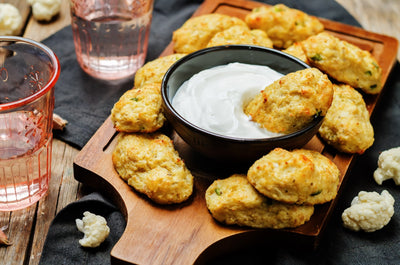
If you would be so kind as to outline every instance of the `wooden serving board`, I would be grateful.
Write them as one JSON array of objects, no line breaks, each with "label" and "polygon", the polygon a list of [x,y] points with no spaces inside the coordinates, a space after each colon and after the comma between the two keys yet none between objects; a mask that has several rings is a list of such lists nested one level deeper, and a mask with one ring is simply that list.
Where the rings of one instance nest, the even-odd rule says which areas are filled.
[{"label": "wooden serving board", "polygon": [[[185,264],[201,263],[214,254],[230,250],[261,241],[265,243],[270,240],[296,246],[316,247],[339,196],[351,165],[355,156],[337,152],[324,144],[316,135],[304,148],[317,150],[332,160],[342,172],[338,196],[334,201],[316,207],[315,212],[310,221],[303,225],[294,229],[273,230],[269,229],[256,229],[223,225],[215,221],[207,210],[204,195],[205,191],[214,179],[226,177],[232,173],[239,173],[243,168],[224,164],[201,157],[182,141],[174,131],[169,132],[178,151],[195,177],[194,193],[190,200],[181,204],[172,206],[161,206],[153,203],[144,196],[136,192],[122,180],[114,169],[111,159],[111,154],[115,146],[117,134],[109,117],[76,157],[74,161],[74,175],[77,180],[107,193],[121,209],[127,220],[127,225],[123,235],[110,254],[114,264]],[[362,48],[370,51],[378,61],[383,71],[382,83],[385,83],[396,60],[398,41],[391,37],[369,32],[359,28],[327,20],[321,19],[327,31]],[[255,7],[263,5],[262,3],[240,0],[206,0],[193,15],[196,16],[209,13],[221,13],[242,18]],[[369,112],[373,111],[380,95],[365,96]],[[164,51],[162,56],[173,53],[172,42]]]}]

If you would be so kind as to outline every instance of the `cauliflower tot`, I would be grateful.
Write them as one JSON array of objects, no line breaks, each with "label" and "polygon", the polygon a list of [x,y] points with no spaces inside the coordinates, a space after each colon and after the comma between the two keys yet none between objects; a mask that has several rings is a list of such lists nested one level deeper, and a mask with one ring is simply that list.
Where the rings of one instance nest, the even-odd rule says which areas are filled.
[{"label": "cauliflower tot", "polygon": [[310,219],[314,211],[314,206],[310,205],[299,205],[282,203],[265,197],[256,190],[246,179],[246,175],[235,174],[225,179],[215,180],[206,191],[206,199],[207,207],[214,218],[219,221],[230,225],[234,224],[242,226],[246,226],[258,228],[271,228],[275,229],[290,228],[296,227],[302,225]]},{"label": "cauliflower tot", "polygon": [[375,171],[373,176],[377,184],[381,185],[384,180],[393,179],[396,185],[400,185],[400,147],[396,147],[398,148],[393,148],[385,151],[380,154],[378,160],[378,167]]},{"label": "cauliflower tot", "polygon": [[302,149],[290,151],[280,148],[276,148],[255,162],[248,170],[247,177],[249,181],[259,192],[268,197],[275,200],[287,203],[304,204],[308,205],[321,204],[330,201],[336,197],[339,180],[340,172],[336,165],[317,151]]},{"label": "cauliflower tot", "polygon": [[216,33],[212,39],[208,42],[207,47],[211,47],[215,46],[224,45],[242,44],[257,45],[272,48],[273,45],[271,40],[270,40],[265,32],[260,30],[251,30],[247,27],[237,25],[223,31]]},{"label": "cauliflower tot", "polygon": [[163,78],[165,74],[172,65],[187,54],[174,54],[160,57],[145,64],[136,72],[134,80],[134,87],[137,88],[141,87],[149,83],[156,83],[161,84]]},{"label": "cauliflower tot", "polygon": [[179,157],[179,153],[175,149],[172,140],[167,136],[161,133],[147,134],[130,134],[120,133],[117,145],[112,154],[112,161],[116,170],[121,178],[124,180],[137,191],[146,195],[153,201],[160,204],[167,204],[180,203],[188,199],[191,195],[193,191],[193,176],[187,168],[183,160]]},{"label": "cauliflower tot", "polygon": [[99,215],[94,214],[88,211],[83,212],[84,217],[81,219],[76,219],[76,226],[79,231],[84,233],[84,237],[79,240],[80,245],[84,247],[88,247],[93,248],[97,247],[109,236],[110,229],[107,225],[107,222],[105,218]]},{"label": "cauliflower tot", "polygon": [[239,25],[243,27],[247,27],[246,23],[242,20],[236,17],[232,17],[228,15],[220,14],[216,13],[212,13],[191,18],[186,21],[180,28],[173,32],[172,39],[174,43],[174,51],[177,53],[190,53],[201,49],[206,47],[209,41],[213,38],[216,33],[220,32],[236,25]]},{"label": "cauliflower tot", "polygon": [[381,194],[374,192],[370,192],[360,191],[358,195],[352,200],[350,208],[345,209],[342,215],[343,226],[354,231],[358,231],[362,230],[366,232],[373,232],[381,229],[388,224],[392,217],[394,213],[394,204],[395,200],[387,190],[383,190]]},{"label": "cauliflower tot", "polygon": [[377,94],[381,91],[382,87],[381,79],[382,71],[376,60],[369,51],[363,50],[356,46],[338,38],[326,32],[322,32],[317,35],[312,36],[301,42],[304,51],[311,65],[323,71],[338,81],[360,89],[366,93],[371,94]]},{"label": "cauliflower tot", "polygon": [[330,145],[339,151],[347,153],[356,153],[361,154],[365,152],[365,150],[372,146],[374,142],[374,130],[370,120],[370,116],[365,102],[361,94],[349,85],[339,85],[333,84],[334,92],[332,104],[328,111],[320,128],[319,129],[319,135]]},{"label": "cauliflower tot", "polygon": [[160,89],[160,84],[156,83],[147,83],[141,87],[132,89],[125,92],[114,105],[111,111],[111,119],[117,131],[124,132],[134,132],[149,133],[154,132],[162,127],[166,119],[162,111],[162,99]]},{"label": "cauliflower tot", "polygon": [[310,64],[304,51],[302,47],[300,42],[296,42],[287,48],[282,51],[286,53],[287,53],[299,59],[308,64]]},{"label": "cauliflower tot", "polygon": [[287,134],[300,130],[309,124],[315,117],[324,116],[331,105],[333,97],[333,91],[332,84],[326,75],[315,68],[309,68],[304,70],[300,70],[286,75],[269,85],[252,99],[244,108],[245,114],[250,116],[253,121],[259,123],[260,126],[272,132]]},{"label": "cauliflower tot", "polygon": [[266,32],[269,37],[273,42],[273,45],[278,48],[286,48],[298,41],[301,41],[324,30],[323,24],[315,17],[296,9],[290,8],[282,4],[278,4],[270,7],[263,6],[253,9],[251,13],[246,16],[245,20],[248,26],[252,29],[260,29]]}]

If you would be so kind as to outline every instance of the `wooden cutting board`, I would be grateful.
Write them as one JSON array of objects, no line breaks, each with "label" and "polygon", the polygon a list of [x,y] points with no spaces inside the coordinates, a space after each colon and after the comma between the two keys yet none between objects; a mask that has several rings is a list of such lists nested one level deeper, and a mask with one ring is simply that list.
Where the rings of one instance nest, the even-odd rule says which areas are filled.
[{"label": "wooden cutting board", "polygon": [[[303,225],[294,229],[273,230],[269,229],[255,229],[223,225],[213,219],[206,208],[204,192],[214,179],[226,177],[232,173],[239,173],[244,167],[235,167],[204,158],[197,154],[179,138],[174,131],[169,132],[178,151],[195,177],[194,194],[188,202],[173,206],[161,206],[153,203],[127,185],[114,170],[110,155],[115,147],[117,134],[109,117],[76,157],[74,161],[74,175],[77,180],[108,194],[119,207],[126,217],[127,225],[123,235],[110,254],[114,264],[139,264],[143,265],[174,264],[199,264],[215,254],[242,247],[253,243],[272,242],[288,244],[298,247],[316,247],[348,176],[347,173],[356,156],[336,152],[333,148],[326,146],[318,137],[314,137],[305,147],[319,151],[332,160],[342,172],[338,196],[334,201],[316,207],[315,212],[310,221]],[[394,38],[366,31],[362,29],[324,19],[320,19],[327,30],[336,36],[371,52],[381,65],[383,72],[382,82],[385,83],[396,60],[398,41]],[[263,5],[262,3],[239,0],[206,0],[193,15],[196,16],[209,13],[221,13],[242,18],[254,8]],[[369,112],[372,113],[381,95],[364,96]],[[173,43],[169,44],[161,55],[173,54]]]}]

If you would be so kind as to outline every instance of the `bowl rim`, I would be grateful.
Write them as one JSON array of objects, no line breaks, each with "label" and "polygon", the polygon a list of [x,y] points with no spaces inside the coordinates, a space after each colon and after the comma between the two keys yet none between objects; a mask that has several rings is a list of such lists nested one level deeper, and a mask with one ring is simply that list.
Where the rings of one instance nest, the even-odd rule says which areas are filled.
[{"label": "bowl rim", "polygon": [[[310,124],[298,131],[288,134],[277,136],[262,138],[251,138],[227,136],[204,129],[194,124],[183,117],[179,113],[173,106],[171,101],[168,96],[168,88],[167,84],[174,71],[184,63],[192,59],[192,58],[201,56],[206,53],[224,50],[255,50],[274,54],[296,62],[303,66],[305,70],[312,67],[299,59],[289,54],[276,49],[253,45],[220,45],[206,48],[190,53],[181,58],[174,63],[170,67],[166,72],[162,80],[161,87],[161,94],[164,105],[181,123],[198,133],[229,142],[242,143],[261,143],[283,141],[302,135],[311,130],[321,122],[324,117],[323,115],[319,115],[312,120]],[[168,120],[168,115],[165,116]]]}]

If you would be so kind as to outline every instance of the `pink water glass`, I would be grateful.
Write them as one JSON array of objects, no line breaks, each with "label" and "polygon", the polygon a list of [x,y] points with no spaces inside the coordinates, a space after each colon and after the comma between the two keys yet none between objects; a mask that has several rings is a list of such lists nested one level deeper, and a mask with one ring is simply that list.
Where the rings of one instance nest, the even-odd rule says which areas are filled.
[{"label": "pink water glass", "polygon": [[133,77],[134,73],[144,64],[147,52],[148,44],[148,40],[152,17],[153,5],[153,0],[71,0],[71,21],[76,54],[78,63],[83,70],[93,77],[105,80],[119,80]]},{"label": "pink water glass", "polygon": [[54,104],[54,87],[60,72],[60,66],[57,57],[49,48],[42,44],[25,38],[0,36],[0,211],[11,211],[24,208],[35,203],[47,193],[51,175],[52,119]]}]

